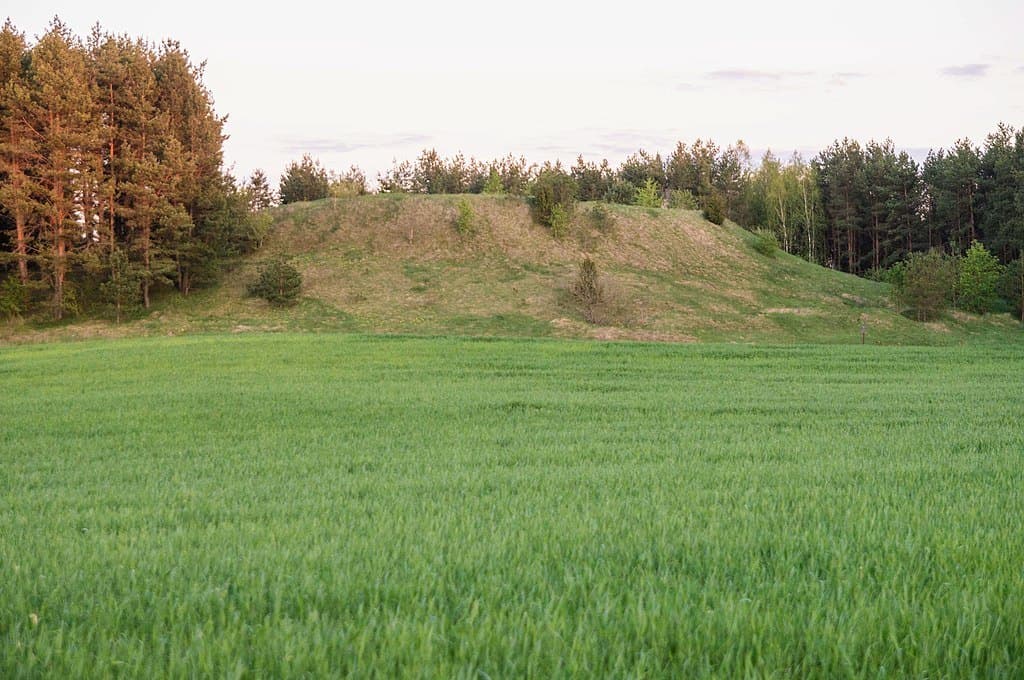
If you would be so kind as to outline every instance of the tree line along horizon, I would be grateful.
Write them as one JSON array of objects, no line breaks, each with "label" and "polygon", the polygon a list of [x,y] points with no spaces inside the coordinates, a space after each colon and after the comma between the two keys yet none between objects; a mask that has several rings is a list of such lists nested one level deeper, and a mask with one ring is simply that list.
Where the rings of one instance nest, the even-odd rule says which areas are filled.
[{"label": "tree line along horizon", "polygon": [[[95,27],[83,41],[56,18],[32,46],[8,19],[0,34],[0,317],[39,312],[61,319],[67,314],[112,310],[118,319],[124,311],[149,307],[154,289],[188,295],[193,288],[213,283],[236,256],[258,249],[271,221],[265,210],[275,204],[370,192],[365,174],[355,165],[342,175],[329,172],[309,154],[287,166],[275,193],[261,169],[240,183],[223,167],[224,117],[219,117],[203,81],[203,70],[175,40],[155,45]],[[755,164],[742,141],[723,148],[708,139],[678,144],[666,158],[640,149],[613,169],[609,161],[533,164],[513,155],[487,162],[425,150],[415,161],[400,161],[377,177],[379,191],[433,194],[500,193],[521,196],[532,203],[536,217],[558,235],[577,200],[701,210],[712,223],[726,220],[770,234],[784,251],[831,268],[903,284],[909,265],[928,254],[956,264],[977,243],[1003,269],[1004,299],[1017,300],[1024,243],[1024,131],[1001,123],[979,147],[965,139],[928,154],[922,165],[887,141],[838,140],[807,162],[797,154],[785,161],[768,152]]]},{"label": "tree line along horizon", "polygon": [[[778,248],[821,265],[893,284],[897,303],[909,302],[920,319],[930,318],[949,302],[973,312],[993,311],[1001,298],[1024,320],[1024,131],[1001,123],[980,148],[961,138],[949,149],[931,150],[922,165],[891,142],[838,140],[807,162],[798,154],[783,162],[769,150],[755,166],[743,141],[723,148],[710,140],[680,141],[667,158],[638,149],[614,169],[608,161],[588,162],[580,155],[571,167],[560,162],[537,164],[512,155],[485,163],[459,154],[445,159],[434,149],[424,149],[415,161],[397,161],[377,178],[380,192],[426,194],[501,193],[522,196],[534,207],[534,216],[557,236],[565,227],[576,201],[599,201],[644,207],[701,210],[706,219],[720,225],[727,218],[752,231],[768,235]],[[355,165],[343,174],[330,172],[308,153],[285,168],[277,197],[283,203],[370,193],[365,174]],[[259,172],[260,187],[267,184]]]}]

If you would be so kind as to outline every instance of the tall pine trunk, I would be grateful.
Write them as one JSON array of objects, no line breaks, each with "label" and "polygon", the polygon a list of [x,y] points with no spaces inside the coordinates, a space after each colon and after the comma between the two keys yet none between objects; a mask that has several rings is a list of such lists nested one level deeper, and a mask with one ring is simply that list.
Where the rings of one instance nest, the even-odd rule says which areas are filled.
[{"label": "tall pine trunk", "polygon": [[116,205],[116,190],[117,186],[115,168],[115,130],[116,132],[114,113],[114,94],[113,83],[109,87],[109,100],[110,104],[109,115],[109,123],[111,131],[109,141],[109,191],[108,202],[109,224],[108,224],[110,243],[110,253],[112,256],[116,249],[115,219]]},{"label": "tall pine trunk", "polygon": [[21,211],[17,211],[14,217],[15,221],[16,241],[16,254],[18,266],[19,279],[23,286],[28,284],[28,277],[27,244],[26,222],[25,217]]},{"label": "tall pine trunk", "polygon": [[148,217],[144,223],[142,242],[143,240],[143,253],[144,275],[142,285],[143,301],[144,309],[150,309],[150,303],[151,249],[150,245],[151,229],[150,219]]},{"label": "tall pine trunk", "polygon": [[873,216],[873,231],[873,267],[876,271],[879,267],[879,252],[880,248],[879,241],[879,225],[877,216]]},{"label": "tall pine trunk", "polygon": [[1021,293],[1020,307],[1020,314],[1021,322],[1024,323],[1024,252],[1022,252],[1020,256],[1018,268],[1020,289]]},{"label": "tall pine trunk", "polygon": [[970,242],[972,243],[976,240],[975,217],[973,203],[973,191],[968,193],[969,226],[970,236]]},{"label": "tall pine trunk", "polygon": [[64,235],[63,215],[57,214],[54,219],[53,230],[55,242],[54,281],[54,315],[57,320],[62,320],[64,309],[64,288],[66,273],[66,245]]}]

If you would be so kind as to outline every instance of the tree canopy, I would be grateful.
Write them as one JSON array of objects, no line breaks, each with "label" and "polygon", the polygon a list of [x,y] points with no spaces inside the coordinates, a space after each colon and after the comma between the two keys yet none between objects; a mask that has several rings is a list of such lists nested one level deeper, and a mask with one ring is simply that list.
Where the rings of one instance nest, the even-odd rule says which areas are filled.
[{"label": "tree canopy", "polygon": [[219,261],[249,248],[248,205],[232,178],[222,168],[223,118],[214,111],[212,97],[203,83],[203,69],[178,42],[168,41],[156,45],[94,29],[84,41],[56,18],[33,45],[8,21],[0,31],[0,246],[9,255],[0,265],[14,267],[15,282],[25,290],[26,305],[42,304],[59,320],[67,312],[111,300],[118,312],[137,303],[148,308],[154,288],[174,288],[186,295],[193,286],[216,278]]}]

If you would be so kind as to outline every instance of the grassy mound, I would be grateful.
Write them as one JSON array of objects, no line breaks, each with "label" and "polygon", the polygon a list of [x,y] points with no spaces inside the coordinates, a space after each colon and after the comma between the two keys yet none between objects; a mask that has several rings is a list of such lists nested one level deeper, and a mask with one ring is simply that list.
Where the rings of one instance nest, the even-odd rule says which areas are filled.
[{"label": "grassy mound", "polygon": [[[814,265],[781,252],[770,258],[756,251],[756,236],[731,223],[716,227],[695,211],[580,204],[565,237],[556,240],[547,228],[534,224],[524,200],[514,197],[377,195],[287,205],[274,210],[275,226],[262,251],[229,273],[218,287],[184,299],[169,295],[150,314],[122,326],[96,321],[43,328],[8,326],[0,331],[6,339],[261,330],[356,331],[377,333],[536,336],[639,340],[844,343],[860,342],[860,322],[866,323],[868,343],[950,344],[980,337],[1005,341],[1020,326],[1006,315],[982,318],[957,314],[923,325],[898,315],[888,300],[887,286]],[[244,294],[262,262],[282,256],[300,269],[304,280],[301,303],[279,310]],[[595,324],[568,292],[580,262],[587,255],[596,262],[611,303]]]}]

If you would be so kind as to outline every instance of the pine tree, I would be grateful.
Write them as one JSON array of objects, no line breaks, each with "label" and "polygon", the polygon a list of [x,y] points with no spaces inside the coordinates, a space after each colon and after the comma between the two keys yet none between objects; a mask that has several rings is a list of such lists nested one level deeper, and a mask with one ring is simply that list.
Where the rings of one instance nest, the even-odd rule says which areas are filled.
[{"label": "pine tree", "polygon": [[725,203],[726,214],[731,220],[744,222],[742,195],[744,187],[747,181],[747,174],[750,163],[750,153],[744,141],[739,141],[734,145],[730,145],[717,156],[713,175],[715,188],[722,197]]},{"label": "pine tree", "polygon": [[1024,129],[1018,131],[1001,123],[996,131],[988,136],[981,159],[979,188],[981,213],[980,228],[986,242],[1008,262],[1024,251]]},{"label": "pine tree", "polygon": [[101,34],[97,26],[89,43],[96,86],[96,100],[101,122],[101,152],[104,170],[100,215],[102,242],[109,255],[118,248],[119,239],[127,241],[132,230],[127,215],[131,208],[132,196],[125,192],[123,184],[131,181],[137,160],[155,143],[157,120],[155,82],[152,50],[141,41]]},{"label": "pine tree", "polygon": [[904,151],[898,155],[893,169],[894,177],[893,191],[890,196],[889,214],[890,236],[888,247],[892,259],[905,257],[926,241],[921,232],[923,228],[921,217],[923,194],[918,164]]},{"label": "pine tree", "polygon": [[38,137],[28,121],[34,118],[29,76],[24,66],[27,48],[23,34],[19,33],[8,19],[0,33],[0,137],[0,202],[9,214],[13,225],[13,245],[21,286],[27,285],[29,280],[29,246],[33,239],[37,218],[42,209],[36,197],[41,190],[30,169],[40,161]]},{"label": "pine tree", "polygon": [[85,204],[88,189],[82,179],[91,175],[89,153],[97,146],[94,104],[89,86],[85,50],[81,44],[59,20],[54,20],[49,30],[32,50],[32,70],[35,82],[34,90],[36,118],[33,125],[40,138],[41,159],[36,167],[44,193],[44,221],[39,235],[40,247],[46,254],[44,260],[53,292],[53,311],[55,319],[62,319],[65,309],[65,285],[77,233],[84,233],[86,216],[92,208]]},{"label": "pine tree", "polygon": [[651,155],[642,149],[629,157],[619,166],[618,177],[636,187],[644,187],[648,180],[654,183],[659,193],[663,191],[666,184],[665,168],[660,154]]},{"label": "pine tree", "polygon": [[260,267],[259,277],[249,287],[249,294],[260,297],[275,305],[290,305],[296,302],[301,292],[302,280],[300,272],[283,259],[274,259]]},{"label": "pine tree", "polygon": [[115,250],[110,256],[109,262],[110,270],[110,277],[100,285],[100,293],[108,304],[115,310],[115,322],[120,324],[123,313],[137,307],[139,303],[140,285],[137,268],[133,267],[127,255],[121,250]]},{"label": "pine tree", "polygon": [[869,260],[871,269],[879,271],[886,258],[883,250],[888,242],[891,229],[890,218],[897,187],[896,171],[897,167],[896,155],[892,141],[888,139],[881,143],[870,141],[865,148],[865,165],[864,169],[865,191],[865,206],[871,242]]},{"label": "pine tree", "polygon": [[[211,95],[203,83],[204,64],[193,64],[187,51],[176,41],[164,41],[152,65],[156,83],[156,107],[165,121],[165,142],[161,147],[160,161],[164,166],[168,192],[165,197],[171,205],[181,207],[183,211],[164,211],[173,227],[162,230],[164,234],[176,234],[177,244],[164,246],[176,262],[176,284],[181,294],[188,294],[192,287],[194,269],[207,259],[216,260],[221,254],[233,252],[234,244],[225,241],[234,237],[235,229],[224,229],[224,210],[230,195],[236,193],[234,181],[222,172],[224,119],[215,114]],[[213,278],[206,271],[204,278]]]},{"label": "pine tree", "polygon": [[860,271],[860,239],[864,222],[865,208],[865,186],[864,155],[860,145],[855,140],[846,139],[836,142],[817,156],[812,162],[817,176],[828,227],[827,241],[830,251],[828,264],[836,268],[844,268],[849,272],[856,273]]},{"label": "pine tree", "polygon": [[313,159],[309,154],[305,154],[299,162],[293,162],[288,165],[280,180],[279,195],[282,204],[304,201],[310,201],[325,198],[329,195],[329,179],[328,175],[319,162]]},{"label": "pine tree", "polygon": [[930,201],[928,207],[929,245],[950,244],[953,252],[960,252],[969,243],[978,238],[977,221],[977,209],[981,162],[978,150],[966,139],[960,139],[951,150],[941,150],[929,154],[925,162],[922,174]]},{"label": "pine tree", "polygon": [[273,206],[274,202],[273,192],[269,184],[267,177],[262,169],[255,169],[244,187],[247,194],[248,204],[250,212],[259,212],[267,209]]},{"label": "pine tree", "polygon": [[0,201],[4,207],[3,226],[23,286],[36,264],[53,292],[53,314],[60,319],[71,299],[67,284],[98,276],[110,279],[123,263],[112,258],[121,251],[139,281],[144,304],[149,304],[151,287],[160,281],[175,282],[184,294],[190,289],[193,268],[202,267],[205,278],[223,258],[245,249],[257,238],[234,180],[222,172],[223,119],[214,114],[211,96],[202,83],[202,65],[194,66],[178,43],[166,42],[157,51],[142,41],[106,34],[96,25],[84,44],[56,19],[45,35],[31,48],[9,22],[0,33]]},{"label": "pine tree", "polygon": [[497,168],[492,165],[489,171],[488,178],[483,188],[482,192],[486,194],[500,194],[504,193],[504,189],[500,174],[498,172]]},{"label": "pine tree", "polygon": [[643,186],[637,188],[634,200],[634,204],[642,207],[653,208],[658,208],[662,207],[662,193],[657,184],[652,178],[647,178]]}]

